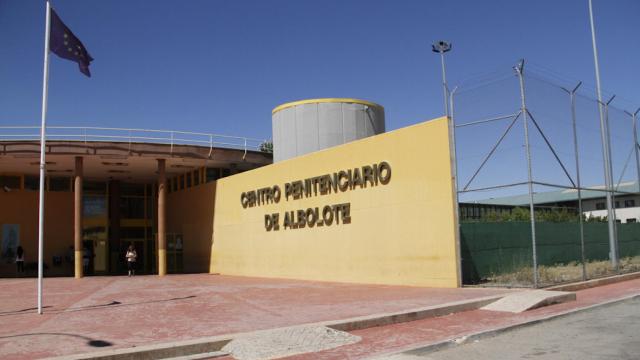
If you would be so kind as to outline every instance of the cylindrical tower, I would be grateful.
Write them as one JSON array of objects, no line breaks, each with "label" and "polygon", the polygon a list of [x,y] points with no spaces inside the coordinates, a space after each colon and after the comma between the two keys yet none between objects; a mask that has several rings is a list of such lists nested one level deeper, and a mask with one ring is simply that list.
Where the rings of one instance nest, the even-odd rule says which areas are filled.
[{"label": "cylindrical tower", "polygon": [[345,98],[323,98],[297,101],[283,104],[273,109],[272,114],[272,127],[274,162],[280,161],[381,133],[385,132],[385,121],[384,108],[380,105],[368,101]]}]

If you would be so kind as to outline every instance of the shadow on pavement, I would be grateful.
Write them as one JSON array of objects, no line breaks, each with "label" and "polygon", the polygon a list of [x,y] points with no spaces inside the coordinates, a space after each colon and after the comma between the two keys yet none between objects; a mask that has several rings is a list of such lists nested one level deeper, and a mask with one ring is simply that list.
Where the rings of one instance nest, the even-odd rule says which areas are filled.
[{"label": "shadow on pavement", "polygon": [[85,336],[75,334],[63,333],[50,333],[44,332],[42,333],[31,333],[14,335],[4,336],[0,336],[0,340],[16,338],[20,337],[37,336],[47,335],[52,336],[65,336],[79,338],[87,341],[87,345],[94,347],[105,347],[112,346],[113,343],[103,340],[95,339]]},{"label": "shadow on pavement", "polygon": [[[75,308],[71,308],[56,310],[48,311],[47,314],[55,314],[88,310],[97,309],[116,307],[129,306],[145,304],[158,303],[190,299],[196,297],[196,295],[190,295],[183,297],[177,297],[169,299],[153,300],[137,302],[128,303],[124,303],[115,300],[105,304],[89,305]],[[15,315],[30,314],[35,312],[38,308],[29,308],[25,309],[3,312],[0,313],[0,317],[3,316]],[[43,306],[43,308],[50,308],[54,306]]]}]

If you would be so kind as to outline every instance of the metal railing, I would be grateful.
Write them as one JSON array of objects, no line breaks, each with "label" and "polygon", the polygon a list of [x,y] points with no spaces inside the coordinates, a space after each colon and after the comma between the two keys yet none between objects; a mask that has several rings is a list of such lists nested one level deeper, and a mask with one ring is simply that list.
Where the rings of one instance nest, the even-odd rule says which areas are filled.
[{"label": "metal railing", "polygon": [[[190,145],[208,147],[212,152],[215,147],[237,149],[247,151],[259,151],[262,144],[268,141],[253,138],[186,131],[128,128],[94,127],[57,126],[46,126],[46,139],[51,140],[65,140],[86,142],[116,142],[132,144],[137,143],[162,144],[170,145],[173,152],[173,145]],[[0,126],[0,141],[40,140],[40,126]]]}]

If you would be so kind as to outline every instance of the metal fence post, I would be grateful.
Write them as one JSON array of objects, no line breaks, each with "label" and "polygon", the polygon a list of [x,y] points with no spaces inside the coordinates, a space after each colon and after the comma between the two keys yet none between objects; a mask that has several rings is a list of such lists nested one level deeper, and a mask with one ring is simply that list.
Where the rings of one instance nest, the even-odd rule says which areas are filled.
[{"label": "metal fence post", "polygon": [[210,147],[209,151],[208,158],[211,158],[212,153],[213,149],[213,135],[210,134],[209,137],[209,143]]},{"label": "metal fence post", "polygon": [[578,208],[581,252],[582,270],[582,279],[584,282],[587,278],[584,234],[583,213],[582,200],[579,155],[578,137],[577,135],[575,94],[579,87],[581,86],[582,82],[580,82],[569,92],[571,103],[571,112],[575,159],[576,171],[576,184],[578,195]]},{"label": "metal fence post", "polygon": [[526,106],[524,80],[524,76],[523,72],[524,68],[524,59],[522,59],[514,68],[519,79],[521,103],[521,110],[523,117],[526,155],[528,172],[528,186],[529,198],[530,216],[531,228],[532,246],[533,268],[533,276],[534,288],[538,287],[537,255],[535,219],[535,215],[533,191],[532,166],[531,159],[531,153],[529,139],[527,110]]},{"label": "metal fence post", "polygon": [[457,87],[456,87],[449,93],[449,114],[448,118],[450,146],[450,157],[452,180],[452,184],[455,204],[454,205],[454,223],[456,227],[456,255],[458,262],[458,274],[459,272],[458,286],[461,287],[463,282],[461,246],[461,233],[460,216],[458,186],[458,168],[456,152],[455,122],[454,117],[454,98]]},{"label": "metal fence post", "polygon": [[633,141],[635,152],[637,172],[638,191],[640,194],[640,143],[638,140],[637,123],[638,121],[637,116],[640,111],[640,107],[632,115],[632,119],[633,123],[632,130]]},{"label": "metal fence post", "polygon": [[248,139],[244,138],[244,153],[242,159],[243,160],[245,160],[247,153],[247,140]]},{"label": "metal fence post", "polygon": [[617,231],[615,205],[615,195],[613,175],[612,157],[609,114],[609,106],[616,96],[614,94],[608,101],[603,104],[604,112],[604,130],[605,146],[607,155],[605,157],[605,170],[608,174],[609,180],[609,185],[607,186],[608,218],[610,241],[611,262],[613,267],[616,272],[619,272],[619,261],[618,250]]},{"label": "metal fence post", "polygon": [[606,111],[601,95],[598,56],[595,34],[595,27],[593,17],[592,1],[589,0],[589,13],[594,60],[596,81],[596,88],[598,108],[599,108],[601,137],[604,165],[606,204],[607,202],[608,224],[610,251],[610,258],[612,266],[617,271],[619,266],[616,247],[617,247],[615,224],[611,189],[612,191],[613,177],[611,171],[610,163],[611,159],[610,154],[610,147],[608,141],[608,127],[606,123],[604,111]]}]

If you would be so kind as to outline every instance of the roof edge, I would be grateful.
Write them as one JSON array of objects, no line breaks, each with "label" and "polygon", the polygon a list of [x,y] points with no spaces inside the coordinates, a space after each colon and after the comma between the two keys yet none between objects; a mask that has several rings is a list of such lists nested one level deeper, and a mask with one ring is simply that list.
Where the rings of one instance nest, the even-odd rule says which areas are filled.
[{"label": "roof edge", "polygon": [[384,110],[383,106],[376,103],[364,100],[352,98],[318,98],[316,99],[310,99],[294,101],[285,103],[280,105],[276,107],[272,110],[272,115],[279,111],[292,107],[305,104],[330,103],[352,103],[366,105]]}]

